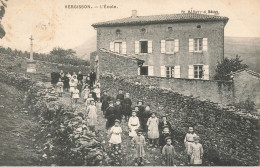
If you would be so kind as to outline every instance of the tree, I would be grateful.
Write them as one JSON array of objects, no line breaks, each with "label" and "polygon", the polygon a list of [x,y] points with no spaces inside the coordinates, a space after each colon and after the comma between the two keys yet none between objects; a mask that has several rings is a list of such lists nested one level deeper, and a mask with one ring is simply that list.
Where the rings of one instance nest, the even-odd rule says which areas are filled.
[{"label": "tree", "polygon": [[248,68],[248,65],[242,63],[242,61],[238,55],[236,55],[236,58],[230,58],[232,59],[224,58],[224,59],[220,64],[219,62],[216,69],[216,73],[214,79],[217,80],[230,80],[230,76],[231,72],[235,72],[243,69]]},{"label": "tree", "polygon": [[[8,6],[6,4],[7,0],[0,0],[1,4],[0,2],[0,19],[1,21],[5,13],[5,8]],[[6,34],[4,28],[0,22],[0,38],[3,38],[5,35]]]}]

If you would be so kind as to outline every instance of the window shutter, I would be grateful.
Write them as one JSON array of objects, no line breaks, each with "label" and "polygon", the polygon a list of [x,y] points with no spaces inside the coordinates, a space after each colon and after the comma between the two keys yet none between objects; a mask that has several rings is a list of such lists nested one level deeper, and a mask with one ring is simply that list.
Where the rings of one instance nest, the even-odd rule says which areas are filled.
[{"label": "window shutter", "polygon": [[139,54],[139,41],[135,41],[135,54]]},{"label": "window shutter", "polygon": [[148,53],[152,53],[152,41],[148,41]]},{"label": "window shutter", "polygon": [[174,52],[179,52],[179,41],[180,40],[176,39],[174,41]]},{"label": "window shutter", "polygon": [[193,52],[194,48],[194,43],[193,45],[194,40],[193,39],[189,39],[189,52]]},{"label": "window shutter", "polygon": [[207,43],[207,38],[203,38],[203,51],[207,51],[208,46],[207,45],[208,41]]},{"label": "window shutter", "polygon": [[154,66],[148,66],[148,75],[150,76],[154,76]]},{"label": "window shutter", "polygon": [[189,79],[193,79],[194,77],[194,69],[193,65],[189,65],[188,76]]},{"label": "window shutter", "polygon": [[142,67],[138,67],[138,75],[140,75],[140,68]]},{"label": "window shutter", "polygon": [[165,66],[161,66],[161,77],[166,77],[166,67]]},{"label": "window shutter", "polygon": [[110,51],[113,51],[114,53],[114,42],[110,42]]},{"label": "window shutter", "polygon": [[209,80],[209,65],[204,65],[203,68],[203,72],[204,76],[203,79],[205,80]]},{"label": "window shutter", "polygon": [[180,66],[175,66],[174,69],[174,78],[180,78]]},{"label": "window shutter", "polygon": [[122,42],[122,54],[126,54],[126,42]]},{"label": "window shutter", "polygon": [[161,53],[165,53],[165,40],[161,40]]}]

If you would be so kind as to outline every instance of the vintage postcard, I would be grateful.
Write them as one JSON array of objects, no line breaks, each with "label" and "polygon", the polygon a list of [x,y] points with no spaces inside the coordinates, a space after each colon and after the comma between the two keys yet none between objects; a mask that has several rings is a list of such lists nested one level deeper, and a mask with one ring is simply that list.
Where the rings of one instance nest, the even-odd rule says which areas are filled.
[{"label": "vintage postcard", "polygon": [[258,166],[260,157],[259,141],[260,91],[260,0],[254,0],[138,0],[0,0],[0,166]]}]

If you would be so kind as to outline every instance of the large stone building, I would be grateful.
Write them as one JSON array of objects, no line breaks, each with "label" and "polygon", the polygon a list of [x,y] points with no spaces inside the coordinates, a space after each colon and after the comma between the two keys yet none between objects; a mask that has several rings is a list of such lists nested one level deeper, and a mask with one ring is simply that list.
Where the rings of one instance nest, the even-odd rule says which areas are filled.
[{"label": "large stone building", "polygon": [[132,56],[145,61],[144,65],[136,69],[136,74],[142,75],[157,76],[173,78],[179,78],[202,79],[206,80],[213,79],[217,62],[223,61],[224,55],[224,28],[229,18],[220,16],[189,13],[162,15],[148,16],[137,16],[137,11],[133,9],[131,17],[104,22],[96,23],[92,25],[97,31],[97,49],[103,48],[115,52],[121,53],[131,57]]}]

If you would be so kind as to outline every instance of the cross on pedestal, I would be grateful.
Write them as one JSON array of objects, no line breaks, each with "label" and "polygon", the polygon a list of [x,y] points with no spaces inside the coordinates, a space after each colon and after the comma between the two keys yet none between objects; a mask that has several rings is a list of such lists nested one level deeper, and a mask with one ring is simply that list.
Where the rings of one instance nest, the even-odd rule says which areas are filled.
[{"label": "cross on pedestal", "polygon": [[30,56],[30,60],[33,60],[33,40],[35,39],[32,38],[32,34],[30,38],[29,38],[31,41],[31,47]]}]

